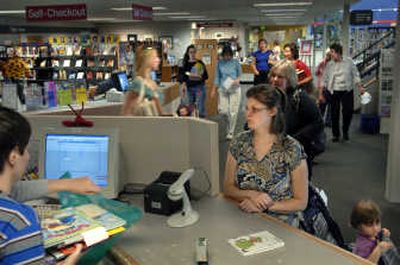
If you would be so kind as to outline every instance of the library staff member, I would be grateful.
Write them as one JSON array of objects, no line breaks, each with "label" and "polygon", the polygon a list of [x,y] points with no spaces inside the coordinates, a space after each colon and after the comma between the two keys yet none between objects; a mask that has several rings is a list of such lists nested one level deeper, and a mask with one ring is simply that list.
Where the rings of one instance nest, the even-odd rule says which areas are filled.
[{"label": "library staff member", "polygon": [[269,64],[269,60],[273,55],[272,51],[267,49],[267,40],[265,39],[260,39],[258,43],[259,50],[253,53],[252,56],[252,67],[254,74],[254,85],[256,85],[264,83],[264,84],[268,83],[268,76],[270,68]]}]

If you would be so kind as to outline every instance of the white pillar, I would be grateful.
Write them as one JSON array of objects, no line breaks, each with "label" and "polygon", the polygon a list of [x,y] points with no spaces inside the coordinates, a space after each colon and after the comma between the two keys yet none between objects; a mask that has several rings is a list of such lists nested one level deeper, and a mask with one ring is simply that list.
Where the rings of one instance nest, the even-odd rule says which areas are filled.
[{"label": "white pillar", "polygon": [[[388,201],[400,203],[400,122],[398,122],[400,119],[400,67],[394,67],[393,71],[394,77],[394,85],[392,93],[392,101],[391,112],[390,129],[388,149],[386,177],[386,181],[385,196]],[[400,11],[400,3],[399,1],[398,16],[396,30],[395,58],[394,62],[400,62]]]},{"label": "white pillar", "polygon": [[343,8],[343,12],[342,31],[342,37],[341,35],[343,50],[343,58],[348,57],[349,53],[349,34],[350,14],[350,0],[344,0]]}]

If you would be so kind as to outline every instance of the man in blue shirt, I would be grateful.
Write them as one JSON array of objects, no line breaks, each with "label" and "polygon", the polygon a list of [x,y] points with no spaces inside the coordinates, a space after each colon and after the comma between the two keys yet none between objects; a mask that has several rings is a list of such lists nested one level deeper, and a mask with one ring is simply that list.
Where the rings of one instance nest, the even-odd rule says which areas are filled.
[{"label": "man in blue shirt", "polygon": [[253,59],[252,62],[252,67],[254,74],[254,85],[256,85],[264,83],[268,83],[268,76],[270,68],[269,63],[269,58],[273,55],[272,51],[267,49],[267,41],[264,39],[260,39],[258,43],[259,50],[257,51],[252,54]]}]

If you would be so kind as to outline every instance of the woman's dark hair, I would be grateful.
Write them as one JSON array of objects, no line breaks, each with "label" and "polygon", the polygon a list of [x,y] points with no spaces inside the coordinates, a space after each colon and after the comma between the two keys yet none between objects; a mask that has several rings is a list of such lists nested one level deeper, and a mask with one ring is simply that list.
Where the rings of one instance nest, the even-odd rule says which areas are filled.
[{"label": "woman's dark hair", "polygon": [[293,43],[288,43],[284,45],[284,49],[288,47],[289,47],[290,50],[292,54],[294,60],[300,59],[299,58],[299,51],[297,46],[296,43],[292,42]]},{"label": "woman's dark hair", "polygon": [[331,45],[330,45],[329,49],[330,47],[330,49],[335,51],[337,53],[341,55],[343,54],[343,49],[342,45],[338,44],[340,43],[335,43]]},{"label": "woman's dark hair", "polygon": [[285,129],[285,122],[284,109],[286,105],[286,98],[284,92],[283,92],[269,84],[261,84],[252,87],[247,91],[246,95],[247,99],[252,98],[258,101],[264,105],[269,109],[276,107],[277,109],[277,113],[272,119],[271,133],[278,134],[284,133]]},{"label": "woman's dark hair", "polygon": [[258,45],[259,46],[261,42],[264,42],[267,46],[268,44],[268,43],[266,39],[265,38],[261,38],[260,40],[259,38]]},{"label": "woman's dark hair", "polygon": [[196,49],[195,45],[192,44],[188,46],[184,55],[183,61],[183,65],[186,66],[190,58],[189,55],[189,50],[191,49],[195,49],[196,51]]},{"label": "woman's dark hair", "polygon": [[22,115],[15,111],[4,107],[0,107],[0,172],[3,172],[5,164],[8,159],[10,154],[14,148],[17,148],[20,154],[23,154],[29,142],[31,134],[31,128],[29,123]]},{"label": "woman's dark hair", "polygon": [[232,57],[233,57],[233,51],[230,45],[225,45],[222,50],[221,55],[223,56],[227,56],[225,55]]},{"label": "woman's dark hair", "polygon": [[380,222],[380,219],[381,213],[377,204],[374,202],[370,200],[359,200],[353,208],[350,219],[350,222],[353,228],[358,229],[359,229],[360,225],[364,224],[369,225],[373,224],[376,222]]}]

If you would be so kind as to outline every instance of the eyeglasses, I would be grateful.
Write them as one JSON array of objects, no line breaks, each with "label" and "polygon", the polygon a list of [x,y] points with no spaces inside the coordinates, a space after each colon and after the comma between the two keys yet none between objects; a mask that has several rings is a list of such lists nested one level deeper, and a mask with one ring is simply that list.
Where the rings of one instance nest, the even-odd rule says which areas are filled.
[{"label": "eyeglasses", "polygon": [[264,110],[268,109],[266,107],[262,108],[258,108],[254,107],[248,108],[247,105],[245,109],[247,113],[248,112],[252,114],[255,114],[263,110]]}]

